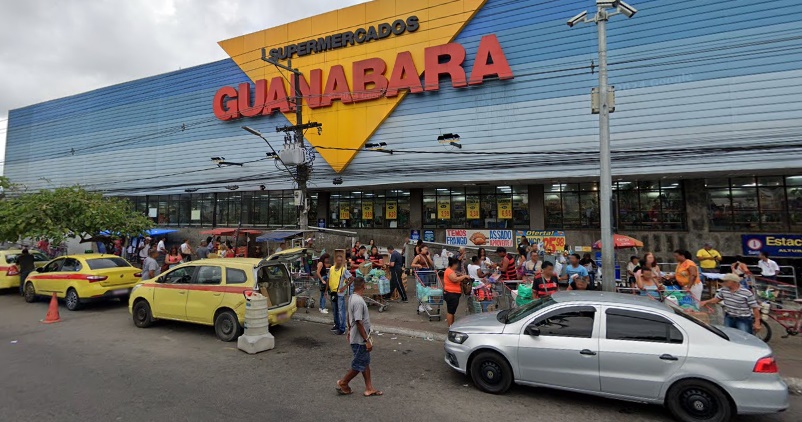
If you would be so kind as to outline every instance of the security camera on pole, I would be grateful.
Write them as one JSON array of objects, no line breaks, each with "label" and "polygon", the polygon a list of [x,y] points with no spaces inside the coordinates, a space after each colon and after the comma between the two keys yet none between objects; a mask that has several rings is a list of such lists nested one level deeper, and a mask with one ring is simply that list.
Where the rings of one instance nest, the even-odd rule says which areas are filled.
[{"label": "security camera on pole", "polygon": [[589,20],[587,11],[581,13],[566,22],[570,28],[579,23],[596,23],[598,32],[599,60],[598,112],[599,117],[600,155],[600,199],[602,262],[602,281],[603,289],[607,291],[615,291],[615,260],[613,239],[612,190],[612,183],[610,149],[609,114],[611,110],[611,101],[607,78],[607,57],[606,24],[610,17],[620,14],[630,18],[638,11],[621,0],[596,0],[597,13]]}]

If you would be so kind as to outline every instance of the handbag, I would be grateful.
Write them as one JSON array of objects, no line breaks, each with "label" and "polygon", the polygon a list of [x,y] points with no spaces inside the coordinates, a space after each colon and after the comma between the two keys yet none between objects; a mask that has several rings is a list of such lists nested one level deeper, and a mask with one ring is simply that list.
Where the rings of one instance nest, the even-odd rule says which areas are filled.
[{"label": "handbag", "polygon": [[461,290],[463,295],[470,296],[471,294],[472,288],[472,284],[473,284],[472,280],[469,280],[461,282]]}]

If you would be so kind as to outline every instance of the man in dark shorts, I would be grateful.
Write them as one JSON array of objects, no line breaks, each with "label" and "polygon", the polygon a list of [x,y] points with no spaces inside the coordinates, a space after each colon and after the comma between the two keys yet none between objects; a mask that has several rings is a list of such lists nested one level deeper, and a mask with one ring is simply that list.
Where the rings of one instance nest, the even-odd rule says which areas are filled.
[{"label": "man in dark shorts", "polygon": [[349,370],[342,379],[337,381],[337,392],[341,395],[348,395],[354,393],[349,386],[350,381],[362,372],[365,383],[365,391],[363,395],[367,397],[383,395],[383,392],[375,389],[372,384],[370,365],[370,354],[372,350],[371,333],[371,327],[368,308],[362,296],[365,288],[365,280],[359,276],[353,283],[354,290],[348,305],[348,338],[353,354],[353,359]]}]

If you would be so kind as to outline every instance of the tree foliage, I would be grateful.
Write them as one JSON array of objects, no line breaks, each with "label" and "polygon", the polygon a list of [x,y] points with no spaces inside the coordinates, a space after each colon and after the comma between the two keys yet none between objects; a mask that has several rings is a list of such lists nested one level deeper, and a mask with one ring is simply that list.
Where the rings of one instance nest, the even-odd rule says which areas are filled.
[{"label": "tree foliage", "polygon": [[35,192],[28,192],[18,189],[6,180],[0,181],[7,184],[4,197],[0,202],[0,240],[13,242],[19,239],[44,237],[55,243],[59,243],[67,238],[78,237],[83,242],[91,241],[106,231],[117,237],[141,235],[152,227],[152,221],[142,214],[135,211],[129,201],[121,198],[105,197],[101,193],[87,191],[79,186],[65,187]]}]

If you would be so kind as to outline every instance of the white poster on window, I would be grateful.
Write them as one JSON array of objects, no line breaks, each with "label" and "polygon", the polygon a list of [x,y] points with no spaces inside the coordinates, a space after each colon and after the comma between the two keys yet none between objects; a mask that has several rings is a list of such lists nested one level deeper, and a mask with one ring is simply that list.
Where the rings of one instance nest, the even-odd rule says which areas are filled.
[{"label": "white poster on window", "polygon": [[201,217],[201,212],[198,208],[198,210],[192,210],[191,213],[191,221],[200,221]]},{"label": "white poster on window", "polygon": [[157,218],[158,216],[158,209],[156,208],[149,208],[148,217],[151,218]]}]

